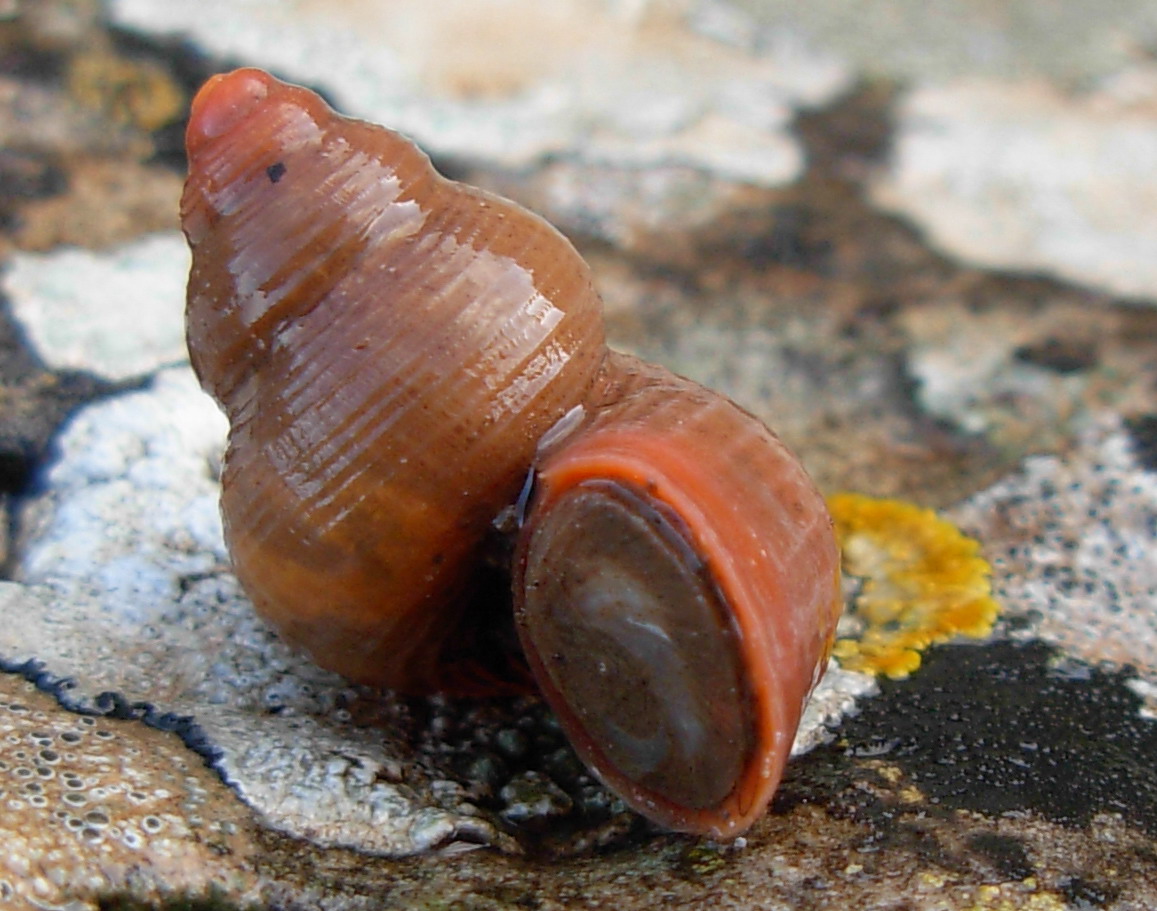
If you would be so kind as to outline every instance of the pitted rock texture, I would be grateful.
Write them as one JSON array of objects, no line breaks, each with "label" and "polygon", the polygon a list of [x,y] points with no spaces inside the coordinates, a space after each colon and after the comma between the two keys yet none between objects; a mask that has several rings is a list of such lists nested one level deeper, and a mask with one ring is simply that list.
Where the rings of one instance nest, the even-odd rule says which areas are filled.
[{"label": "pitted rock texture", "polygon": [[0,673],[0,802],[5,810],[0,815],[0,906],[16,908],[87,907],[102,895],[129,890],[141,898],[157,899],[180,892],[201,893],[217,886],[240,900],[257,898],[260,879],[251,865],[255,852],[253,824],[230,790],[175,737],[133,722],[63,712],[54,699],[15,675]]},{"label": "pitted rock texture", "polygon": [[1065,652],[1090,664],[1130,665],[1148,682],[1157,683],[1157,513],[1157,474],[1140,466],[1133,443],[1116,420],[1106,417],[1103,424],[1084,433],[1077,447],[1065,456],[1040,456],[1028,459],[1019,471],[949,512],[951,516],[980,540],[994,568],[994,591],[1005,607],[1006,621],[1015,621],[1017,638],[1039,637],[1062,646]]}]

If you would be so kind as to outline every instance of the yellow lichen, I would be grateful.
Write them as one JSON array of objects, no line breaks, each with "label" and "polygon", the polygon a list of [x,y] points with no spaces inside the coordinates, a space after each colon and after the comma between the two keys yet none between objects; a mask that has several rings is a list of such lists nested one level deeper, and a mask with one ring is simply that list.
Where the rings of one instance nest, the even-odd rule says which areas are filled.
[{"label": "yellow lichen", "polygon": [[163,68],[147,60],[130,60],[106,50],[94,49],[71,58],[68,70],[68,84],[71,95],[86,106],[98,110],[117,123],[138,128],[147,132],[156,130],[178,118],[186,105],[186,98],[181,88]]},{"label": "yellow lichen", "polygon": [[990,566],[980,554],[980,544],[932,511],[903,501],[873,498],[853,493],[840,493],[828,499],[843,555],[844,572],[863,581],[851,609],[865,627],[859,637],[838,639],[832,652],[844,668],[901,679],[919,667],[923,648],[959,635],[979,638],[989,634],[999,609],[991,595]]},{"label": "yellow lichen", "polygon": [[974,892],[972,905],[965,906],[971,911],[1062,911],[1071,907],[1062,896],[1052,891],[1039,891],[1035,879],[1030,878],[1018,883],[986,884],[978,887]]}]

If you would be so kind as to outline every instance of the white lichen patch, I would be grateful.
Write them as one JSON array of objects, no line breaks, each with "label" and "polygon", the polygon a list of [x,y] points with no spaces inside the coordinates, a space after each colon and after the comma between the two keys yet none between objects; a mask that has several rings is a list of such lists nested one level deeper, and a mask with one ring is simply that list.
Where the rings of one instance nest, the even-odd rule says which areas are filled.
[{"label": "white lichen patch", "polygon": [[857,700],[878,694],[879,688],[875,675],[842,669],[835,660],[830,660],[824,677],[818,685],[805,705],[800,725],[791,752],[791,756],[798,756],[832,739],[834,730],[845,716],[854,713]]},{"label": "white lichen patch", "polygon": [[1043,638],[1060,646],[1068,654],[1094,664],[1102,661],[1134,666],[1144,679],[1157,682],[1157,476],[1138,465],[1128,438],[1114,418],[1083,434],[1078,446],[1066,455],[1027,458],[1021,470],[948,512],[950,518],[982,542],[984,553],[993,567],[993,589],[1006,614],[1023,624],[1012,635]]},{"label": "white lichen patch", "polygon": [[[379,853],[402,854],[427,849],[467,830],[475,841],[489,833],[484,823],[446,809],[401,733],[386,723],[371,728],[355,726],[342,706],[353,698],[345,681],[292,652],[257,618],[228,571],[217,506],[217,466],[225,435],[225,422],[186,368],[158,373],[152,388],[93,405],[78,414],[58,439],[59,457],[45,476],[46,493],[29,503],[24,513],[19,579],[26,584],[1,587],[0,657],[8,667],[35,660],[51,675],[73,679],[63,697],[68,704],[93,709],[106,691],[130,703],[149,703],[152,713],[190,717],[201,744],[227,781],[274,827],[325,844],[348,844]],[[376,712],[386,719],[405,708],[384,698]]]},{"label": "white lichen patch", "polygon": [[24,581],[52,586],[62,593],[72,593],[80,579],[91,579],[94,594],[121,593],[128,596],[113,606],[118,613],[145,622],[144,614],[178,598],[183,578],[209,573],[226,562],[218,509],[216,475],[227,424],[222,415],[201,391],[188,367],[159,372],[147,390],[102,402],[79,412],[56,441],[57,456],[42,479],[53,495],[32,500],[22,514],[23,537],[30,544],[23,553],[18,576]]},{"label": "white lichen patch", "polygon": [[96,909],[100,896],[131,888],[138,899],[154,901],[174,892],[206,893],[212,888],[240,903],[260,898],[260,879],[253,864],[256,849],[249,815],[205,764],[175,737],[136,723],[77,715],[62,710],[51,698],[17,676],[0,674],[0,844],[0,907]]},{"label": "white lichen patch", "polygon": [[184,283],[189,264],[189,250],[178,232],[151,235],[112,252],[97,253],[83,249],[64,248],[45,253],[16,252],[5,266],[1,284],[35,351],[50,368],[86,370],[114,381],[133,377],[184,361]]},{"label": "white lichen patch", "polygon": [[1143,702],[1140,714],[1150,720],[1157,721],[1157,684],[1139,679],[1134,679],[1128,682],[1130,687]]},{"label": "white lichen patch", "polygon": [[913,220],[947,253],[989,267],[1046,272],[1125,295],[1157,298],[1157,170],[1157,68],[1149,66],[1123,73],[1083,96],[1069,95],[1045,83],[963,80],[945,85],[919,87],[901,104],[893,164],[874,186],[874,201]]},{"label": "white lichen patch", "polygon": [[308,0],[208,0],[194,5],[136,0],[117,0],[109,6],[118,24],[151,32],[182,33],[209,52],[272,69],[281,76],[326,89],[345,112],[403,130],[432,152],[520,168],[549,155],[628,169],[684,164],[727,178],[773,187],[792,181],[801,171],[804,157],[788,126],[794,110],[831,100],[850,83],[846,69],[834,59],[798,45],[787,48],[767,42],[740,50],[694,28],[680,3],[559,0],[549,3],[508,0],[454,0],[433,4],[419,0],[374,4],[315,3]]},{"label": "white lichen patch", "polygon": [[1085,384],[1083,376],[1065,376],[1017,361],[1015,353],[1019,346],[1035,339],[1033,322],[1021,313],[997,310],[982,315],[968,312],[962,304],[950,303],[908,311],[900,319],[910,339],[906,367],[918,384],[916,394],[922,407],[937,418],[954,423],[968,434],[986,434],[1002,443],[1014,435],[1017,417],[1025,424],[1024,411],[1032,417],[1045,410],[1045,417],[1033,422],[1025,432],[1036,434],[1039,442],[1040,425],[1056,428],[1059,439],[1071,428],[1063,427],[1063,418],[1077,411],[1072,402]]},{"label": "white lichen patch", "polygon": [[1094,423],[1107,404],[1122,413],[1143,413],[1152,406],[1152,348],[1130,320],[1138,314],[1121,307],[1092,312],[1085,298],[1045,297],[1041,308],[1027,308],[1011,293],[1007,301],[994,289],[980,307],[952,298],[936,301],[935,306],[911,308],[897,318],[907,337],[906,370],[918,382],[913,392],[923,410],[969,434],[977,435],[1003,453],[1061,449]]}]

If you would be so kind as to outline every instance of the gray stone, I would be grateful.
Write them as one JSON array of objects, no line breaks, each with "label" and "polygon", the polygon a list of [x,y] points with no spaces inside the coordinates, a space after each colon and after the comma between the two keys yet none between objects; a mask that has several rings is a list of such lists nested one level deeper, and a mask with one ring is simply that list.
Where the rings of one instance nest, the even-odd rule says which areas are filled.
[{"label": "gray stone", "polygon": [[1152,165],[1157,158],[1157,67],[1149,66],[1122,72],[1084,96],[1076,96],[1039,82],[1007,83],[971,80],[919,87],[901,105],[893,162],[889,171],[875,184],[874,201],[917,222],[942,251],[986,267],[1046,272],[1123,295],[1157,298],[1157,176]]},{"label": "gray stone", "polygon": [[1061,647],[1064,653],[1094,664],[1132,665],[1148,686],[1157,683],[1157,556],[1157,475],[1141,468],[1117,419],[1106,414],[1098,425],[1084,431],[1073,451],[1063,456],[1038,456],[1027,459],[1020,470],[951,510],[949,516],[983,543],[985,555],[992,565],[994,591],[1007,616],[1021,623],[1014,635],[1023,638],[1040,637]]},{"label": "gray stone", "polygon": [[776,187],[800,175],[803,155],[788,126],[794,111],[830,100],[848,86],[848,73],[835,58],[798,46],[788,55],[757,47],[745,54],[691,27],[677,4],[578,0],[548,4],[426,3],[417,0],[388,4],[288,4],[270,0],[207,0],[194,6],[143,0],[117,0],[110,8],[117,23],[146,31],[184,34],[211,53],[248,62],[329,91],[343,111],[410,133],[428,152],[521,169],[549,155],[633,170],[684,164],[729,179]]},{"label": "gray stone", "polygon": [[80,249],[64,248],[46,253],[16,253],[3,272],[3,288],[36,351],[50,368],[87,370],[114,381],[134,377],[187,360],[184,341],[184,285],[190,258],[183,237],[174,232],[149,236],[114,251],[99,253]]}]

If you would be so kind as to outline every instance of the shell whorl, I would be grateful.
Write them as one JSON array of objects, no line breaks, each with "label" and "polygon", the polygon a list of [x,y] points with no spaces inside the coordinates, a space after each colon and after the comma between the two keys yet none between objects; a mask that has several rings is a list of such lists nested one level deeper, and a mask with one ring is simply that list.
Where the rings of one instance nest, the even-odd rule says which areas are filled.
[{"label": "shell whorl", "polygon": [[320,662],[357,680],[408,688],[428,686],[429,656],[453,627],[445,613],[470,586],[479,543],[495,513],[516,496],[541,435],[585,395],[605,355],[600,306],[585,263],[556,229],[516,205],[439,177],[421,151],[396,133],[335,115],[316,95],[252,70],[206,85],[195,101],[188,132],[190,176],[182,202],[182,219],[194,255],[188,291],[188,337],[193,366],[229,416],[232,430],[224,469],[222,509],[238,575],[260,612],[276,614],[279,627]]},{"label": "shell whorl", "polygon": [[825,668],[839,611],[839,554],[823,499],[793,454],[762,423],[727,399],[656,365],[611,352],[585,424],[540,455],[535,498],[516,552],[513,586],[517,626],[532,672],[581,757],[626,801],[669,828],[734,837],[762,812],[780,779],[806,699]]}]

